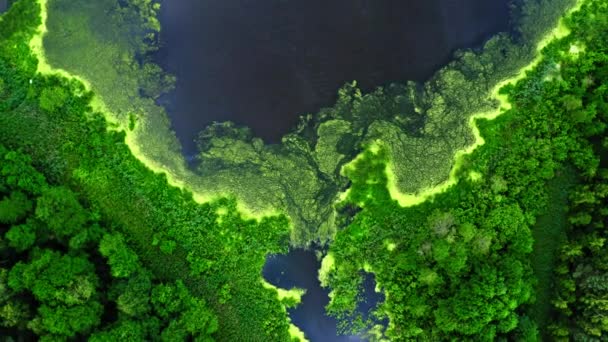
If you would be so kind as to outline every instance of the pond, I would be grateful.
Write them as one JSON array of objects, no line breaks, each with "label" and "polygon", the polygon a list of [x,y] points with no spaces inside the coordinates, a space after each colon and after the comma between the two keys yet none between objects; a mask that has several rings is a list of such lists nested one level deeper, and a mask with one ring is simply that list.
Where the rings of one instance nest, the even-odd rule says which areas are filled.
[{"label": "pond", "polygon": [[158,102],[167,108],[175,130],[187,156],[196,153],[194,139],[205,126],[214,121],[229,121],[248,126],[267,143],[275,143],[297,123],[299,115],[318,112],[320,108],[333,105],[339,88],[346,83],[356,79],[364,91],[382,85],[410,80],[424,81],[449,60],[454,49],[477,46],[496,32],[509,30],[509,0],[296,0],[181,0],[163,2],[161,13],[161,48],[155,56],[157,62],[178,78],[175,91],[162,97]]},{"label": "pond", "polygon": [[[359,336],[337,336],[337,323],[335,319],[326,315],[324,308],[329,303],[328,290],[321,287],[318,278],[318,271],[320,267],[320,262],[317,258],[314,251],[299,249],[293,249],[286,255],[273,255],[268,257],[263,272],[263,277],[270,283],[280,288],[289,289],[296,287],[306,289],[306,294],[302,297],[302,301],[296,308],[288,310],[292,322],[302,330],[310,341],[338,342],[357,341],[363,341]],[[384,300],[383,295],[375,292],[375,283],[372,274],[366,274],[363,286],[366,301],[359,306],[359,310],[365,315],[379,303]]]}]

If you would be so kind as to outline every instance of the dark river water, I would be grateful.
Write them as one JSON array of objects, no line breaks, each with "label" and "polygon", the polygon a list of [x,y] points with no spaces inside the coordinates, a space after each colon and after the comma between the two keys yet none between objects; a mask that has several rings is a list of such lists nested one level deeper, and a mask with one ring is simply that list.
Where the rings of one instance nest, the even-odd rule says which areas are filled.
[{"label": "dark river water", "polygon": [[[289,311],[292,322],[302,330],[310,341],[337,342],[362,341],[359,336],[337,336],[336,320],[326,315],[324,309],[329,301],[328,295],[329,291],[321,287],[318,278],[318,271],[321,263],[317,259],[314,252],[300,249],[293,249],[286,255],[273,255],[268,257],[263,272],[264,278],[270,283],[281,288],[290,289],[294,287],[303,288],[307,290],[306,294],[302,297],[302,301],[296,308]],[[365,315],[385,298],[374,291],[375,283],[372,274],[366,274],[364,280],[363,287],[366,301],[359,306],[359,310]]]},{"label": "dark river water", "polygon": [[[174,129],[183,146],[184,155],[191,156],[196,153],[194,140],[199,131],[213,121],[229,121],[248,126],[267,143],[275,143],[297,123],[299,115],[318,112],[320,108],[333,105],[338,89],[346,82],[356,80],[364,91],[393,82],[424,81],[449,60],[454,49],[478,46],[495,33],[509,30],[509,0],[170,0],[162,2],[162,47],[155,56],[156,62],[178,78],[175,90],[158,100],[168,111]],[[328,292],[320,287],[317,276],[320,265],[313,252],[293,250],[287,255],[269,256],[263,274],[267,281],[282,288],[300,287],[308,290],[300,306],[289,311],[291,319],[313,342],[356,341],[361,339],[355,336],[336,336],[336,321],[325,315],[324,307],[328,302]],[[360,309],[365,312],[383,299],[373,291],[373,277],[368,274],[364,285],[367,302]]]},{"label": "dark river water", "polygon": [[266,142],[275,143],[295,126],[301,114],[316,113],[320,108],[333,105],[338,90],[344,83],[354,80],[365,90],[389,83],[409,80],[424,81],[442,65],[449,61],[452,52],[458,48],[477,46],[496,32],[509,30],[509,0],[171,0],[162,2],[161,22],[163,46],[156,56],[157,62],[178,78],[176,90],[159,100],[167,109],[186,156],[196,153],[194,139],[205,126],[214,121],[229,121],[248,126]]}]

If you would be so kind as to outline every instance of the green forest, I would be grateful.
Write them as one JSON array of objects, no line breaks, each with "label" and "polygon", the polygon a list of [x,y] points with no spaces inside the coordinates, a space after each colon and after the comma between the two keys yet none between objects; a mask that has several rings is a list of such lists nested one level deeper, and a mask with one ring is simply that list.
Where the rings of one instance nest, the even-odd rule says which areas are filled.
[{"label": "green forest", "polygon": [[[604,341],[608,339],[608,69],[608,3],[603,0],[524,0],[516,2],[512,13],[515,30],[492,37],[481,48],[457,51],[453,60],[423,84],[405,81],[364,94],[353,81],[339,90],[336,105],[302,117],[299,125],[278,144],[265,144],[248,129],[229,122],[212,124],[200,133],[195,167],[187,165],[166,113],[154,100],[174,86],[176,79],[154,64],[149,54],[158,48],[160,2],[149,0],[11,0],[7,11],[0,15],[0,336],[2,341],[305,341],[304,334],[291,322],[287,310],[299,304],[301,289],[278,289],[265,281],[261,274],[267,255],[286,254],[290,248],[320,246],[319,281],[331,291],[327,313],[338,319],[340,333],[359,335],[371,341]],[[363,280],[370,272],[385,299],[366,313],[358,309],[365,300]]]}]

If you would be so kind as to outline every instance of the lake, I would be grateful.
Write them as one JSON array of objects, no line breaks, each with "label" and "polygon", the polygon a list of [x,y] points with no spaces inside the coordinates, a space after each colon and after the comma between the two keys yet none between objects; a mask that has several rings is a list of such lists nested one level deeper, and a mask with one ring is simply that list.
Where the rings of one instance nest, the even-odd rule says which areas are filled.
[{"label": "lake", "polygon": [[166,107],[186,155],[196,154],[194,139],[205,126],[214,121],[229,121],[248,126],[267,143],[275,143],[297,123],[299,115],[318,112],[320,108],[333,105],[339,88],[346,82],[357,80],[363,90],[371,90],[377,86],[410,80],[424,81],[449,60],[455,49],[478,45],[495,33],[509,29],[509,0],[288,0],[174,0],[163,2],[161,13],[161,47],[154,59],[178,79],[175,91],[162,97],[158,102]]},{"label": "lake", "polygon": [[[455,49],[478,46],[497,32],[509,30],[509,0],[248,0],[173,0],[163,2],[161,14],[161,48],[153,58],[178,79],[175,90],[159,98],[159,103],[166,107],[174,129],[183,147],[183,153],[191,157],[196,154],[195,137],[204,127],[214,121],[230,121],[247,126],[267,143],[276,143],[296,125],[300,114],[317,113],[320,108],[333,105],[339,87],[355,79],[364,91],[394,82],[424,81],[448,61]],[[311,341],[343,342],[361,340],[355,336],[336,336],[336,320],[325,315],[324,307],[328,302],[328,291],[320,287],[317,275],[320,264],[313,252],[295,249],[286,255],[269,255],[262,275],[267,281],[282,288],[300,287],[308,291],[298,307],[289,311],[292,321],[303,330]],[[368,302],[360,308],[366,312],[383,297],[374,292],[373,276],[367,275],[364,286]]]}]

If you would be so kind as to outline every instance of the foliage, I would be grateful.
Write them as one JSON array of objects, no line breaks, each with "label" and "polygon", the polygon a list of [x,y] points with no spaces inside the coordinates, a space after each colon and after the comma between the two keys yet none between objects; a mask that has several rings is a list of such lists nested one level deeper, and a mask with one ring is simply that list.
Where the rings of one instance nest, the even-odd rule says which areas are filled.
[{"label": "foliage", "polygon": [[[502,90],[513,107],[491,122],[478,120],[477,124],[486,143],[464,158],[457,172],[458,183],[420,205],[403,208],[391,199],[386,187],[386,164],[390,161],[403,165],[403,158],[395,159],[390,140],[371,144],[363,155],[347,167],[345,172],[353,184],[343,205],[356,205],[362,208],[345,229],[339,232],[329,251],[334,265],[323,275],[332,291],[328,312],[342,320],[344,331],[357,331],[358,327],[347,323],[361,318],[356,310],[361,294],[361,270],[374,272],[379,285],[386,294],[386,301],[375,310],[376,319],[367,322],[369,328],[386,318],[390,321],[384,335],[392,340],[418,340],[523,338],[534,341],[547,332],[545,326],[538,326],[526,313],[535,299],[534,289],[551,290],[550,283],[536,288],[533,271],[545,269],[542,265],[531,268],[530,254],[534,248],[549,248],[549,263],[554,252],[567,264],[557,268],[561,284],[555,304],[563,313],[560,323],[553,328],[553,335],[583,340],[604,337],[605,323],[602,302],[605,298],[603,271],[605,264],[602,233],[605,211],[603,204],[605,146],[601,145],[606,129],[605,60],[606,7],[601,1],[586,1],[581,11],[567,20],[572,33],[563,39],[553,41],[542,53],[542,60],[519,82]],[[585,229],[569,233],[570,241],[557,252],[555,246],[533,243],[532,229],[540,229],[535,219],[545,213],[550,200],[557,199],[550,193],[553,177],[569,172],[572,166],[581,180],[589,179],[592,185],[586,183],[574,196],[573,202],[584,200],[584,210],[576,209],[570,219],[571,224]],[[572,45],[586,46],[584,52],[572,53]],[[543,276],[542,282],[551,282],[551,277]],[[554,67],[560,65],[557,75]]]},{"label": "foliage", "polygon": [[[368,94],[362,94],[354,81],[340,90],[336,104],[313,115],[304,116],[298,128],[284,137],[281,144],[268,145],[245,131],[233,136],[227,132],[236,126],[229,123],[219,123],[206,128],[201,134],[195,173],[187,168],[165,113],[151,100],[170,88],[171,80],[139,52],[147,50],[141,44],[148,43],[150,50],[155,49],[156,38],[142,31],[142,26],[149,32],[155,32],[153,1],[129,1],[115,7],[116,0],[97,1],[93,4],[83,1],[51,0],[49,9],[48,32],[43,43],[50,64],[86,79],[111,112],[110,118],[129,128],[129,144],[141,159],[158,170],[165,170],[171,178],[186,186],[202,198],[215,198],[222,195],[235,196],[242,208],[255,215],[281,211],[288,216],[294,228],[291,234],[292,245],[309,246],[314,242],[324,244],[330,241],[337,230],[336,212],[331,208],[339,193],[347,187],[349,181],[340,174],[341,167],[361,152],[361,146],[380,138],[389,145],[393,160],[406,161],[393,164],[398,188],[402,191],[414,193],[445,181],[449,174],[456,151],[471,144],[473,137],[468,126],[469,115],[495,108],[496,103],[478,95],[488,93],[499,81],[510,75],[533,58],[538,37],[532,34],[518,44],[505,33],[488,40],[481,51],[465,50],[457,52],[455,61],[441,70],[424,85],[411,83],[386,85]],[[516,13],[531,22],[542,16],[542,24],[532,29],[544,31],[552,27],[570,0],[537,4],[534,9]],[[136,57],[143,57],[141,64]]]},{"label": "foliage", "polygon": [[[125,142],[125,133],[114,129],[105,119],[110,113],[98,113],[98,101],[78,80],[36,73],[37,60],[28,47],[39,12],[38,4],[32,0],[18,0],[0,20],[3,35],[9,25],[16,25],[15,33],[0,42],[0,77],[5,83],[3,95],[12,100],[0,103],[0,146],[0,181],[1,201],[19,197],[17,191],[26,195],[31,207],[24,200],[21,212],[11,210],[2,226],[0,245],[4,267],[40,277],[41,283],[54,278],[40,269],[43,261],[59,272],[67,261],[82,265],[50,287],[33,282],[24,283],[14,280],[6,300],[0,306],[11,325],[10,336],[41,336],[47,339],[69,337],[106,340],[126,335],[143,340],[162,338],[169,340],[193,338],[203,340],[213,337],[222,340],[289,340],[287,315],[274,290],[265,289],[259,279],[266,254],[284,252],[289,232],[288,220],[283,216],[267,217],[259,220],[245,219],[238,213],[234,198],[225,198],[201,205],[195,202],[191,193],[169,186],[165,175],[154,173],[134,156]],[[84,2],[58,1],[49,2],[49,34],[45,39],[45,49],[53,38],[53,30],[64,29],[74,33],[74,43],[83,43],[92,56],[104,50],[112,39],[89,41],[91,30],[70,30],[83,27],[82,10],[91,11],[89,17],[103,18],[112,11],[95,10],[115,1],[88,3],[91,7],[82,9]],[[180,287],[178,298],[183,301],[178,312],[163,315],[152,303],[152,289],[161,285]],[[68,304],[53,299],[55,293],[73,293]],[[80,278],[88,280],[87,292],[76,287]],[[110,74],[106,77],[128,78],[129,74]],[[75,59],[65,58],[63,62],[81,66]],[[120,29],[105,22],[101,25],[108,30]],[[121,107],[119,102],[109,102],[107,106]],[[66,323],[71,316],[78,316],[71,325]],[[63,53],[70,54],[69,46],[62,46]],[[98,65],[101,71],[111,58]],[[113,82],[111,91],[122,89]],[[64,14],[58,26],[58,11]],[[96,81],[96,86],[108,86],[102,81]],[[115,101],[126,101],[122,93]],[[83,265],[94,264],[92,271]],[[143,76],[135,70],[133,76]]]},{"label": "foliage", "polygon": [[[490,39],[480,51],[462,51],[426,84],[388,85],[364,96],[353,83],[341,89],[336,105],[304,118],[296,131],[275,146],[265,145],[246,130],[227,123],[213,125],[201,134],[197,175],[185,169],[165,114],[153,101],[173,83],[145,55],[155,48],[158,5],[152,1],[50,1],[44,49],[50,64],[86,79],[95,95],[74,79],[37,73],[37,61],[28,44],[40,22],[40,9],[34,0],[18,0],[0,20],[0,256],[0,314],[3,332],[22,338],[114,340],[173,340],[290,341],[284,304],[258,280],[266,254],[284,252],[291,232],[291,243],[305,245],[315,240],[326,242],[336,233],[330,252],[334,261],[323,281],[333,289],[329,312],[340,319],[343,331],[360,330],[389,319],[388,329],[373,328],[394,340],[538,338],[540,330],[526,306],[534,301],[534,269],[530,262],[536,218],[547,213],[549,181],[569,168],[576,170],[582,185],[573,196],[567,247],[557,273],[560,283],[554,305],[561,310],[552,333],[557,337],[596,338],[604,332],[604,218],[606,97],[605,9],[599,0],[590,0],[582,13],[567,22],[574,33],[543,50],[543,59],[519,84],[502,89],[514,107],[493,122],[476,122],[487,143],[462,160],[456,185],[419,206],[403,208],[389,197],[385,165],[391,161],[400,191],[415,192],[444,181],[453,168],[454,154],[472,143],[469,116],[496,107],[496,103],[482,95],[534,58],[536,41],[553,25],[569,1],[526,2],[519,43],[505,34]],[[373,272],[387,299],[367,318],[356,311],[362,294],[362,270]],[[278,208],[289,214],[246,219],[236,209],[242,202],[259,211]],[[345,202],[335,212],[333,202],[351,183]],[[216,200],[200,205],[193,198],[201,194],[212,195]],[[371,146],[350,165],[342,168],[366,146]],[[346,216],[357,205],[363,209],[353,217]],[[130,129],[123,133],[106,118]],[[168,178],[190,190],[169,186]],[[167,175],[154,173],[149,167],[167,171]],[[583,49],[571,54],[573,44]]]},{"label": "foliage", "polygon": [[99,250],[102,255],[108,259],[109,266],[110,264],[112,276],[118,278],[123,278],[128,277],[134,273],[138,268],[138,258],[136,254],[126,248],[126,244],[122,235],[118,233],[116,234],[105,234],[101,240],[99,246]]},{"label": "foliage", "polygon": [[608,338],[608,308],[606,304],[608,297],[608,255],[605,245],[608,234],[606,227],[608,212],[606,208],[606,197],[608,197],[608,144],[606,144],[606,128],[608,124],[608,102],[607,98],[608,70],[608,48],[605,43],[608,24],[608,8],[600,2],[588,2],[581,13],[571,18],[572,25],[586,34],[580,36],[577,44],[585,45],[586,49],[575,61],[568,61],[571,66],[564,71],[563,78],[570,83],[569,96],[563,99],[566,108],[570,113],[570,119],[587,139],[590,146],[587,150],[576,155],[580,160],[578,166],[583,169],[581,180],[571,193],[566,242],[561,246],[558,263],[555,268],[556,282],[554,297],[552,301],[556,314],[550,329],[553,339],[560,341],[575,340],[600,341]]},{"label": "foliage", "polygon": [[[114,232],[102,222],[87,222],[95,218],[93,210],[83,207],[75,193],[63,186],[50,186],[32,167],[27,156],[19,152],[9,151],[0,145],[3,161],[9,153],[13,161],[3,163],[4,169],[17,168],[29,171],[23,175],[39,180],[40,189],[31,188],[27,194],[20,191],[22,182],[7,182],[5,175],[1,179],[4,184],[11,183],[1,192],[7,201],[18,197],[18,202],[27,202],[26,210],[21,206],[4,206],[4,215],[11,218],[11,228],[3,234],[9,245],[3,244],[1,250],[4,268],[0,269],[0,315],[4,328],[11,328],[9,335],[25,337],[32,333],[43,339],[60,339],[91,335],[95,338],[111,336],[120,328],[120,334],[138,336],[143,340],[159,338],[164,341],[186,340],[191,336],[201,340],[212,340],[211,336],[218,328],[216,316],[202,299],[193,296],[181,281],[174,286],[162,284],[145,269],[119,232]],[[85,223],[91,224],[105,234],[90,234],[85,239],[88,243],[73,243],[85,229]],[[165,304],[173,305],[170,311],[159,306],[158,289],[170,289],[176,296],[163,298]],[[103,313],[118,310],[118,319],[103,320]],[[137,319],[140,325],[131,325],[130,317]],[[102,255],[107,261],[107,266],[101,260]],[[108,265],[111,274],[105,272]]]}]

